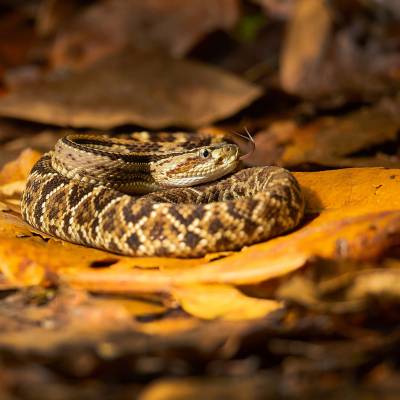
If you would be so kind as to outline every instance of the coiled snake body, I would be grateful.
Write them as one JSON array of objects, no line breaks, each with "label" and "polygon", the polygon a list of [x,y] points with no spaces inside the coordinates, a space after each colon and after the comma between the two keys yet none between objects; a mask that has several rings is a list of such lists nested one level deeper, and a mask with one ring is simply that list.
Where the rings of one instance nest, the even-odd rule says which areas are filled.
[{"label": "coiled snake body", "polygon": [[165,134],[151,135],[139,132],[128,137],[115,139],[108,137],[77,135],[66,136],[57,143],[55,150],[44,155],[36,164],[30,174],[22,200],[22,216],[30,225],[43,232],[68,241],[130,256],[154,256],[199,257],[211,252],[234,250],[276,236],[294,228],[302,218],[304,202],[298,183],[288,171],[278,167],[258,167],[241,170],[220,181],[208,183],[234,171],[238,166],[239,153],[236,145],[225,143],[212,143],[209,138],[199,136],[188,141],[188,134]]}]

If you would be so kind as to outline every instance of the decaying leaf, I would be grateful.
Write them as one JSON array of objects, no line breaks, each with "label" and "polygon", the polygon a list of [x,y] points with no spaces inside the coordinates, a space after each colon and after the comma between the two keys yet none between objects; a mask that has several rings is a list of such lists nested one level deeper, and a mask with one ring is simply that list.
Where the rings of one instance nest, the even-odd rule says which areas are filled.
[{"label": "decaying leaf", "polygon": [[58,125],[67,125],[77,127],[91,127],[103,129],[126,124],[136,124],[151,128],[158,128],[172,125],[192,128],[229,116],[248,104],[260,95],[260,90],[255,86],[214,68],[193,62],[172,60],[155,54],[145,54],[132,51],[105,60],[82,72],[72,72],[63,76],[49,76],[46,81],[28,85],[0,99],[0,115],[19,118]]},{"label": "decaying leaf", "polygon": [[193,0],[189,2],[182,0],[175,0],[171,1],[157,0],[144,1],[138,0],[126,0],[122,2],[117,0],[103,0],[89,7],[70,22],[57,36],[51,52],[51,59],[54,66],[59,67],[71,66],[75,67],[87,65],[98,59],[108,55],[114,54],[128,45],[141,50],[159,51],[174,56],[182,56],[206,34],[216,29],[231,29],[239,17],[239,5],[237,0]]},{"label": "decaying leaf", "polygon": [[[400,167],[400,161],[393,151],[397,146],[397,134],[400,127],[400,120],[398,116],[399,99],[387,99],[370,107],[366,107],[343,116],[321,117],[311,122],[304,124],[298,124],[290,119],[273,123],[267,130],[259,132],[256,137],[256,151],[249,162],[254,165],[277,164],[288,168],[310,164],[333,167],[384,166],[394,168]],[[392,143],[391,154],[378,153],[378,154],[359,156],[363,152],[380,145],[386,145]]]}]

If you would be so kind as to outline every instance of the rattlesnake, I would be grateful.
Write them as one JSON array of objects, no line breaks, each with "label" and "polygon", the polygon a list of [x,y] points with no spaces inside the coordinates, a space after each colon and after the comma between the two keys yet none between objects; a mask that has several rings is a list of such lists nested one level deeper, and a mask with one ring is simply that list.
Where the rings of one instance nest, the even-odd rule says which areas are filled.
[{"label": "rattlesnake", "polygon": [[[235,173],[239,163],[238,146],[227,143],[214,143],[205,137],[180,134],[157,134],[137,133],[117,139],[92,135],[68,135],[59,141],[54,150],[42,156],[30,173],[22,200],[22,213],[24,220],[40,231],[68,241],[121,254],[133,256],[154,256],[199,257],[211,252],[237,250],[245,246],[265,240],[293,229],[301,221],[305,202],[297,181],[287,170],[277,167],[258,167],[243,169]],[[220,178],[227,174],[232,174],[221,181],[206,182]],[[196,185],[192,187],[166,187]]]}]

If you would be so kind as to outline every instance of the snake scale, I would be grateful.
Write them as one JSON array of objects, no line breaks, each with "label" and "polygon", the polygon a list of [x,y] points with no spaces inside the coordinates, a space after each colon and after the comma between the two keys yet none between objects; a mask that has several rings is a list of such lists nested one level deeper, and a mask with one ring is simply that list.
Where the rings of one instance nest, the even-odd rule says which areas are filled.
[{"label": "snake scale", "polygon": [[[38,230],[64,240],[129,256],[153,256],[200,257],[210,252],[236,250],[281,234],[295,228],[303,217],[304,201],[297,181],[287,170],[277,167],[255,167],[237,171],[239,163],[239,151],[236,145],[224,142],[215,142],[205,136],[189,136],[185,134],[150,134],[143,132],[115,138],[104,136],[73,134],[60,139],[54,150],[43,155],[31,171],[22,200],[22,212],[24,220]],[[223,180],[218,179],[228,174]]]}]

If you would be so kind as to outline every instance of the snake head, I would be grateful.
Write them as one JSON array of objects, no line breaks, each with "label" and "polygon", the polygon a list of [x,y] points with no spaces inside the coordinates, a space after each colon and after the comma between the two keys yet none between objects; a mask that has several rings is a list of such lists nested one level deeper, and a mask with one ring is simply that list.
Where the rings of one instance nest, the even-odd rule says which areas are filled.
[{"label": "snake head", "polygon": [[239,163],[239,149],[237,145],[226,143],[219,143],[209,145],[186,151],[180,154],[169,157],[168,160],[159,160],[153,164],[151,170],[153,178],[161,185],[169,187],[182,187],[196,185],[213,181],[235,170]]}]

